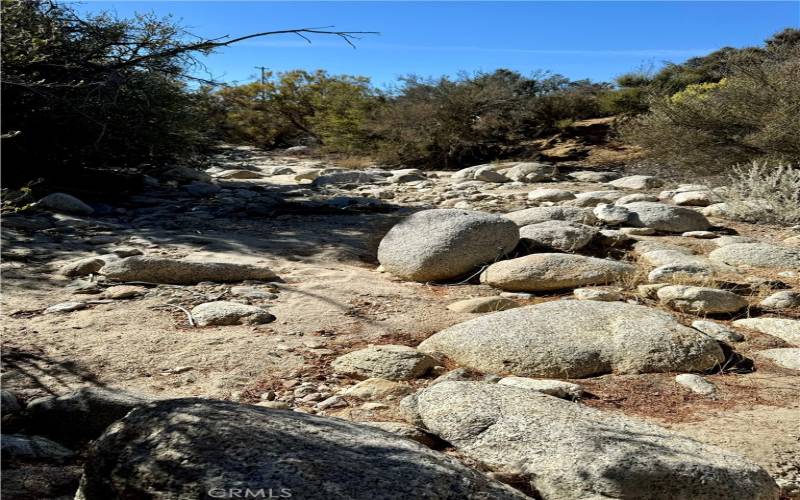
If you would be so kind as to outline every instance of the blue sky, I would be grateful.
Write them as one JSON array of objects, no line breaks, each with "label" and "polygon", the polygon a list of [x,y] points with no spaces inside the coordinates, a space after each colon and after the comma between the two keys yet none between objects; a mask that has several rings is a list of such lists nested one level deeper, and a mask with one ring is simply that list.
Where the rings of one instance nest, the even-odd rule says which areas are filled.
[{"label": "blue sky", "polygon": [[174,15],[198,35],[210,37],[225,35],[238,36],[260,31],[333,25],[339,30],[378,31],[381,35],[364,37],[354,50],[338,39],[316,36],[311,45],[290,35],[263,38],[224,48],[204,61],[214,77],[224,81],[248,81],[256,74],[255,65],[277,70],[326,68],[329,72],[367,75],[379,86],[394,81],[398,76],[411,73],[426,76],[453,74],[460,70],[514,69],[526,74],[541,68],[576,79],[585,78],[607,82],[617,75],[641,67],[659,67],[665,61],[679,62],[724,46],[738,47],[758,44],[780,28],[800,26],[800,1],[784,2],[468,2],[368,2],[92,1],[77,6],[84,11],[113,10],[124,17],[138,11]]}]

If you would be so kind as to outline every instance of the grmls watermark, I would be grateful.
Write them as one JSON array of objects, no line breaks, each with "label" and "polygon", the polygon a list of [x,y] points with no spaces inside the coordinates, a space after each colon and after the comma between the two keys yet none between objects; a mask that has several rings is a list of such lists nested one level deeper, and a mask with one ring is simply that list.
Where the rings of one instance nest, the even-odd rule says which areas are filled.
[{"label": "grmls watermark", "polygon": [[284,499],[293,497],[290,488],[259,488],[255,489],[247,488],[211,488],[207,493],[211,498],[224,499]]}]

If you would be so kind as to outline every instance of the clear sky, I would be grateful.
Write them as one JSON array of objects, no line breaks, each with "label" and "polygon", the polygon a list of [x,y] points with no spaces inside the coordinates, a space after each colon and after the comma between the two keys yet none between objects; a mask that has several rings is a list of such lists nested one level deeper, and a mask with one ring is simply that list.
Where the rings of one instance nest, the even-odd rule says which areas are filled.
[{"label": "clear sky", "polygon": [[341,30],[381,32],[358,41],[356,51],[337,39],[317,36],[311,45],[290,34],[251,40],[221,50],[204,61],[215,78],[225,81],[248,81],[256,74],[255,65],[277,70],[325,68],[331,72],[366,75],[380,86],[410,73],[426,76],[454,74],[460,70],[491,70],[503,67],[526,73],[539,69],[560,73],[574,79],[587,78],[609,82],[614,76],[640,67],[659,66],[665,61],[679,62],[696,55],[702,55],[723,46],[737,47],[761,44],[769,35],[786,27],[800,27],[800,1],[718,2],[281,2],[248,1],[89,1],[77,6],[84,11],[112,10],[125,17],[136,11],[172,14],[200,36],[215,37],[223,35],[238,36],[260,31],[334,25]]}]

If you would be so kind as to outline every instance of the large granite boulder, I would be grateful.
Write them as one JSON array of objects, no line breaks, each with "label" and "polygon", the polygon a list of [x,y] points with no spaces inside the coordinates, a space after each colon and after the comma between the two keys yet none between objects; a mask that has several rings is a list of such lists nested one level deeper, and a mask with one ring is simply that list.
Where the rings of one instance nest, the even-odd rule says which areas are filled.
[{"label": "large granite boulder", "polygon": [[724,362],[723,352],[714,339],[680,324],[670,315],[648,307],[617,302],[581,301],[553,301],[490,314],[455,325],[431,336],[418,346],[419,351],[443,354],[462,366],[486,372],[503,373],[526,377],[577,378],[609,373],[638,373],[680,371],[687,372],[708,370]]},{"label": "large granite boulder", "polygon": [[515,224],[502,216],[479,212],[453,209],[433,209],[415,213],[394,226],[383,238],[378,249],[378,259],[385,270],[401,278],[416,281],[440,280],[458,277],[513,250],[519,240],[519,231]]}]

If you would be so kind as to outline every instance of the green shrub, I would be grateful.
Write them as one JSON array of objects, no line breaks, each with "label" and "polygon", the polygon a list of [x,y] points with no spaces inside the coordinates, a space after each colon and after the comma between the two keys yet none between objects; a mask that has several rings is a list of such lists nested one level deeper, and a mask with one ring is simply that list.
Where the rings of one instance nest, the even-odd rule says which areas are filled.
[{"label": "green shrub", "polygon": [[694,83],[669,96],[657,96],[650,99],[650,112],[629,121],[622,129],[624,138],[643,147],[648,157],[676,168],[705,173],[723,172],[736,164],[759,160],[795,162],[800,158],[800,81],[800,46],[795,38],[795,45],[779,44],[763,50],[744,50],[731,56],[725,66],[725,77],[712,82]]}]

